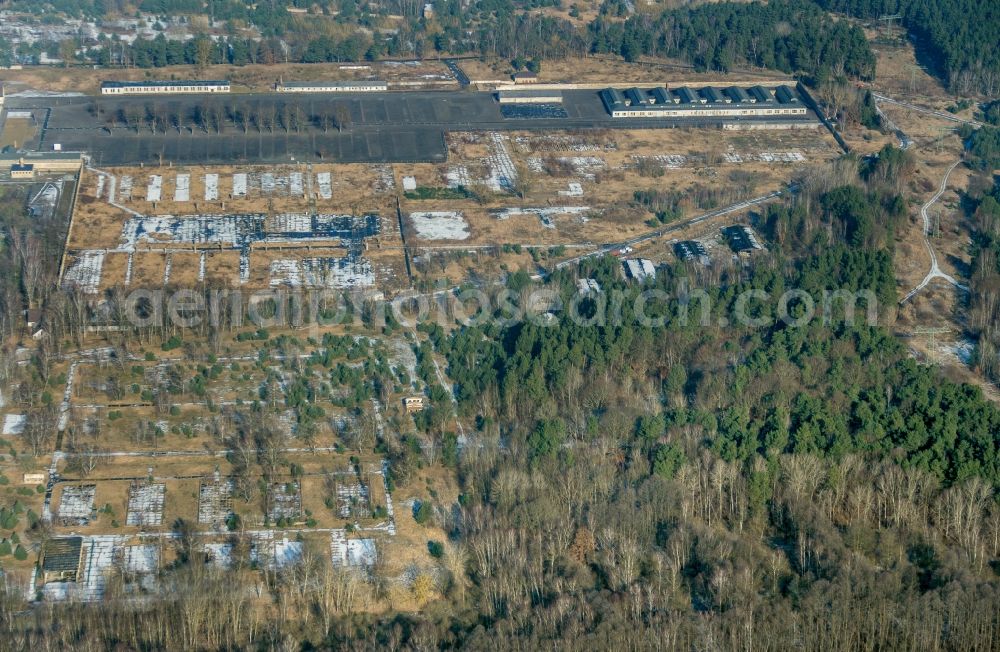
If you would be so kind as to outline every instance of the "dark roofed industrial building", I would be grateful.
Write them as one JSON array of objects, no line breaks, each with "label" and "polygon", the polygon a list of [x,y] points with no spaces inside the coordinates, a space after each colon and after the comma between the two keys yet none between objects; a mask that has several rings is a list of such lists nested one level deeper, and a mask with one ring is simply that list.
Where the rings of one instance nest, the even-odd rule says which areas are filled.
[{"label": "dark roofed industrial building", "polygon": [[759,103],[775,102],[770,90],[760,85],[757,85],[750,88],[749,91],[750,96],[754,98]]},{"label": "dark roofed industrial building", "polygon": [[702,98],[708,103],[729,103],[732,101],[728,97],[724,97],[716,88],[709,86],[701,89],[700,93]]},{"label": "dark roofed industrial building", "polygon": [[746,255],[754,251],[763,249],[752,230],[748,226],[740,225],[733,225],[720,229],[726,239],[731,249],[738,254]]},{"label": "dark roofed industrial building", "polygon": [[681,87],[673,91],[677,96],[682,104],[691,104],[701,101],[688,87]]},{"label": "dark roofed industrial building", "polygon": [[[623,91],[612,87],[601,90],[600,96],[608,112],[615,118],[683,118],[730,117],[734,118],[807,116],[808,111],[803,102],[799,102],[790,88],[783,86],[779,96],[791,99],[777,103],[767,88],[756,86],[748,90],[728,88],[724,94],[714,87],[703,87],[697,94],[687,86],[669,90],[661,86],[647,89],[632,87]],[[746,98],[737,102],[732,98]]]},{"label": "dark roofed industrial building", "polygon": [[700,242],[692,240],[681,241],[674,244],[674,253],[681,261],[696,261],[707,265],[710,261],[707,250]]},{"label": "dark roofed industrial building", "polygon": [[630,101],[631,106],[652,104],[653,98],[649,97],[646,92],[641,89],[633,87],[626,90],[625,93],[626,98]]},{"label": "dark roofed industrial building", "polygon": [[738,86],[730,86],[725,91],[732,101],[738,103],[750,103],[751,99],[744,89]]},{"label": "dark roofed industrial building", "polygon": [[779,103],[785,104],[798,102],[798,100],[791,89],[786,85],[780,85],[775,90],[775,96]]},{"label": "dark roofed industrial building", "polygon": [[59,537],[50,539],[44,543],[41,553],[41,565],[43,576],[43,582],[64,581],[77,581],[81,559],[83,538],[78,536],[72,537]]},{"label": "dark roofed industrial building", "polygon": [[679,103],[679,99],[675,95],[671,94],[668,90],[662,87],[657,87],[652,90],[652,93],[656,104],[675,104]]}]

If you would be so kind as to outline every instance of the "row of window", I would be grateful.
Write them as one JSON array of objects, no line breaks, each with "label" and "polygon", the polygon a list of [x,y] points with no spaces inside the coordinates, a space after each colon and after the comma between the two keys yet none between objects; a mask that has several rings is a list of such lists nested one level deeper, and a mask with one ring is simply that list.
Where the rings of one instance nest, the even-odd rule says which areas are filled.
[{"label": "row of window", "polygon": [[387,90],[387,86],[383,85],[375,86],[341,86],[331,87],[327,86],[307,87],[277,87],[278,92],[334,92],[357,91],[383,91]]},{"label": "row of window", "polygon": [[646,111],[640,110],[616,110],[612,112],[613,117],[660,117],[727,116],[750,116],[773,115],[805,115],[808,111],[803,107],[796,108],[772,109],[731,109],[679,110],[675,111],[663,110]]},{"label": "row of window", "polygon": [[229,92],[229,86],[129,86],[125,87],[108,87],[102,88],[102,94],[119,94],[142,93],[171,93],[194,92]]}]

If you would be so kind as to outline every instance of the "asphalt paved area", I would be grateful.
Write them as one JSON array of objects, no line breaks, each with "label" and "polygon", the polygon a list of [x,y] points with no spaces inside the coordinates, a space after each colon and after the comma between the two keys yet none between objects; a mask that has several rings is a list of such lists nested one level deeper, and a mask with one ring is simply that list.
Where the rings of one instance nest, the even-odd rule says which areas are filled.
[{"label": "asphalt paved area", "polygon": [[[388,92],[361,94],[315,94],[296,96],[277,94],[151,97],[141,96],[122,98],[67,97],[8,98],[10,108],[49,109],[47,126],[37,149],[48,152],[56,142],[66,151],[90,151],[97,165],[180,163],[284,162],[295,160],[345,162],[442,162],[448,157],[444,134],[450,131],[488,131],[576,129],[717,127],[733,119],[701,118],[665,119],[613,119],[607,114],[596,90],[563,90],[565,117],[504,117],[493,93],[464,90]],[[246,126],[226,117],[221,131],[199,127],[196,114],[213,112],[230,117],[236,110],[256,116],[270,116],[270,120],[249,120]],[[301,118],[298,128],[285,129],[279,122],[287,107],[296,107]],[[350,115],[341,131],[320,119],[338,112]],[[146,116],[169,116],[154,133]],[[799,121],[816,121],[812,113]],[[126,116],[142,115],[142,119],[130,121]],[[764,117],[751,122],[769,122]],[[788,121],[786,117],[769,121]]]}]

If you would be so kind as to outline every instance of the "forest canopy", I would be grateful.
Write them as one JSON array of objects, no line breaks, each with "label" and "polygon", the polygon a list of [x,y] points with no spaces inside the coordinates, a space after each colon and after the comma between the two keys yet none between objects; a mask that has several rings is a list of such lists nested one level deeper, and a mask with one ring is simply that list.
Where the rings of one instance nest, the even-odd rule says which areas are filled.
[{"label": "forest canopy", "polygon": [[[320,20],[305,19],[286,12],[284,0],[273,3],[250,5],[228,2],[213,2],[210,9],[214,18],[255,25],[263,38],[259,42],[235,35],[212,41],[202,34],[186,43],[163,38],[139,39],[124,49],[120,43],[101,42],[87,50],[87,58],[99,64],[119,63],[122,56],[129,64],[145,68],[180,64],[245,63],[352,61],[368,58],[472,53],[515,61],[535,61],[591,53],[620,55],[631,62],[643,56],[678,57],[700,70],[728,71],[740,66],[763,67],[804,75],[817,83],[831,76],[845,75],[866,80],[874,77],[875,59],[861,29],[844,21],[833,21],[811,0],[776,0],[766,3],[722,2],[652,13],[629,13],[624,3],[604,2],[595,18],[586,24],[532,11],[539,3],[508,0],[482,0],[467,6],[453,0],[438,3],[432,20],[419,17],[416,3],[392,2],[363,10],[351,0],[325,4]],[[208,12],[210,7],[199,0],[143,0],[140,10],[171,16]],[[49,5],[58,10],[100,18],[109,7],[104,0],[56,3]],[[392,14],[408,18],[398,29],[383,33],[377,29],[380,17]],[[331,23],[364,29],[331,29]]]},{"label": "forest canopy", "polygon": [[868,20],[886,16],[899,15],[908,31],[915,37],[918,53],[954,92],[963,94],[978,93],[994,96],[1000,87],[1000,51],[997,47],[997,36],[1000,32],[1000,6],[994,0],[815,0],[819,5],[829,10]]}]

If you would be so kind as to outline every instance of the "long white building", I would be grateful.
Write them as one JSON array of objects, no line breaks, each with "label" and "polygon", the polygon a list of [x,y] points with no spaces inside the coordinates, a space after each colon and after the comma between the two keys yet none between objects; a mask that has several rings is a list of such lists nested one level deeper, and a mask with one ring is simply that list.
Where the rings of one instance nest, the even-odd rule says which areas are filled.
[{"label": "long white building", "polygon": [[791,88],[782,84],[774,89],[757,86],[747,89],[734,86],[724,89],[706,87],[696,90],[685,87],[670,89],[659,87],[647,89],[633,87],[623,90],[616,88],[605,88],[600,94],[607,110],[614,118],[756,117],[805,116],[808,109]]},{"label": "long white building", "polygon": [[104,81],[101,85],[101,95],[165,94],[203,93],[230,93],[230,82],[226,80],[180,80],[176,81]]},{"label": "long white building", "polygon": [[376,80],[351,80],[349,81],[339,81],[325,82],[317,81],[295,82],[278,82],[275,86],[275,91],[285,93],[324,93],[347,92],[379,92],[388,90],[387,82]]}]

